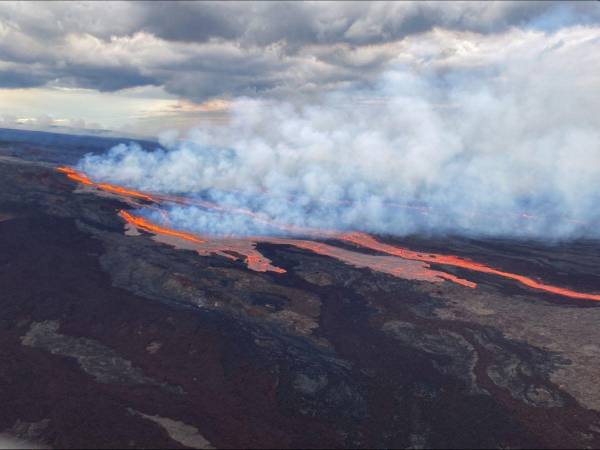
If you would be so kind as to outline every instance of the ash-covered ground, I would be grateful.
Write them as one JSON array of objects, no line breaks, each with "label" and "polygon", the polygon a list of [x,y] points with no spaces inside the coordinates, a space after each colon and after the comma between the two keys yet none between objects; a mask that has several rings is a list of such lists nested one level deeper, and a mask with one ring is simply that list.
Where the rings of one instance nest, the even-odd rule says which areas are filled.
[{"label": "ash-covered ground", "polygon": [[[444,271],[476,281],[476,290],[455,284],[400,279],[286,245],[259,244],[259,250],[287,273],[253,272],[244,263],[217,256],[203,256],[154,241],[150,233],[126,234],[118,211],[129,206],[118,197],[84,192],[54,168],[58,162],[71,163],[84,149],[68,151],[69,160],[61,161],[61,140],[19,142],[6,138],[0,145],[0,438],[21,440],[30,445],[55,448],[214,448],[249,447],[272,448],[340,447],[353,448],[468,448],[495,447],[600,448],[600,342],[599,338],[600,304],[536,291],[504,278],[448,267]],[[589,292],[600,292],[600,241],[582,241],[550,245],[521,241],[415,237],[385,240],[418,250],[455,254],[561,286]]]}]

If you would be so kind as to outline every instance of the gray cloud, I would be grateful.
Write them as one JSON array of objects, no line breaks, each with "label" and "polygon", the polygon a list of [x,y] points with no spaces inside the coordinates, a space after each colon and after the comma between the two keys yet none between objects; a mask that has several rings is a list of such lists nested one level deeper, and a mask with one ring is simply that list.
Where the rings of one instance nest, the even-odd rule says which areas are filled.
[{"label": "gray cloud", "polygon": [[[175,5],[150,2],[141,7],[140,28],[169,40],[204,42],[211,38],[238,40],[244,44],[264,46],[283,41],[293,48],[307,44],[334,44],[343,43],[361,45],[395,41],[408,35],[424,32],[436,27],[454,30],[488,33],[501,31],[513,26],[551,27],[580,22],[593,22],[600,19],[600,13],[595,5],[584,2],[577,2],[567,5],[563,2],[525,2],[518,2],[388,2],[316,2],[308,3],[294,2],[216,3],[180,2]],[[557,12],[563,17],[562,21],[550,19]]]},{"label": "gray cloud", "polygon": [[48,82],[50,78],[45,74],[34,73],[30,71],[26,71],[23,67],[18,69],[6,70],[0,70],[0,88],[25,88],[42,86]]},{"label": "gray cloud", "polygon": [[144,85],[156,85],[160,84],[154,77],[143,75],[138,68],[132,67],[119,67],[79,65],[74,64],[69,66],[68,68],[57,73],[56,78],[61,79],[64,85],[94,89],[105,92],[112,91]]},{"label": "gray cloud", "polygon": [[139,30],[146,31],[168,40],[194,42],[205,42],[212,38],[219,38],[227,40],[237,40],[243,35],[245,23],[244,16],[252,14],[253,6],[249,4],[243,5],[221,2],[217,3],[209,2],[145,2],[137,5],[139,14]]},{"label": "gray cloud", "polygon": [[367,3],[231,2],[131,2],[85,3],[65,2],[31,3],[0,3],[0,87],[27,87],[49,83],[110,91],[145,85],[162,85],[169,92],[198,102],[216,96],[310,94],[343,87],[353,83],[359,86],[370,83],[403,56],[404,40],[437,29],[488,35],[509,32],[515,27],[552,32],[562,27],[577,24],[596,24],[600,19],[600,8],[596,2],[479,2],[417,2]]}]

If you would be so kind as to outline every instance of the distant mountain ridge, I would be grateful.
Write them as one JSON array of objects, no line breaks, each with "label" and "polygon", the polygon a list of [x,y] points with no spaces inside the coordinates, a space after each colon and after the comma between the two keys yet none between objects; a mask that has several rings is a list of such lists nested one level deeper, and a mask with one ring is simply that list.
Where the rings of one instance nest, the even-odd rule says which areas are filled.
[{"label": "distant mountain ridge", "polygon": [[41,131],[21,130],[4,128],[0,128],[0,155],[7,156],[15,156],[28,160],[41,161],[64,164],[73,164],[87,153],[101,153],[121,143],[135,142],[145,149],[154,149],[160,145],[156,142],[141,139],[86,135],[66,134]]}]

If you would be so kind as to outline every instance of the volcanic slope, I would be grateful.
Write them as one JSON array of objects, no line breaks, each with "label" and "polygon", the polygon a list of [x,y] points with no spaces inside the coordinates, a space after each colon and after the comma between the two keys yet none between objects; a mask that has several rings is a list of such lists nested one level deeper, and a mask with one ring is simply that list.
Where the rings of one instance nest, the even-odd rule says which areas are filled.
[{"label": "volcanic slope", "polygon": [[[0,433],[41,445],[65,448],[92,447],[284,447],[600,447],[600,389],[594,379],[600,368],[597,325],[600,320],[600,304],[533,290],[492,274],[433,264],[432,268],[478,283],[476,289],[449,282],[401,278],[290,245],[259,241],[255,248],[285,273],[251,271],[242,260],[161,243],[152,232],[131,229],[117,213],[133,206],[117,194],[85,190],[49,165],[7,158],[0,159],[0,359]],[[416,250],[456,255],[557,285],[588,292],[598,292],[599,242],[580,242],[551,246],[524,242],[467,240],[462,238],[426,239],[415,237],[385,242]]]},{"label": "volcanic slope", "polygon": [[[170,220],[167,211],[157,207],[167,225],[154,223],[144,217],[134,215],[122,209],[119,214],[128,224],[161,237],[165,236],[196,245],[195,249],[200,254],[217,254],[234,259],[236,254],[245,256],[248,267],[258,271],[272,271],[285,274],[285,269],[271,265],[269,260],[254,248],[257,242],[262,242],[293,246],[338,259],[356,267],[366,267],[375,270],[410,279],[422,279],[430,281],[439,281],[445,279],[464,286],[475,288],[477,284],[444,272],[437,272],[430,269],[430,264],[455,267],[498,276],[515,281],[527,287],[569,298],[600,301],[600,294],[578,291],[545,283],[523,275],[505,271],[474,261],[454,255],[433,254],[425,252],[417,252],[381,242],[364,232],[338,232],[331,230],[321,232],[315,229],[293,227],[282,224],[246,209],[224,207],[214,203],[196,199],[139,192],[123,186],[105,183],[94,182],[85,174],[68,167],[63,166],[56,169],[72,180],[81,183],[84,187],[119,195],[127,200],[143,200],[147,202],[157,204],[173,202],[183,204],[201,204],[204,209],[222,212],[229,214],[245,214],[263,222],[270,223],[284,230],[303,232],[305,239],[290,239],[262,236],[251,238],[234,237],[225,239],[199,235],[169,227]],[[369,256],[363,253],[354,253],[319,242],[311,241],[305,237],[328,238],[351,243],[357,246],[394,257]],[[406,261],[420,261],[426,264],[411,264]]]}]

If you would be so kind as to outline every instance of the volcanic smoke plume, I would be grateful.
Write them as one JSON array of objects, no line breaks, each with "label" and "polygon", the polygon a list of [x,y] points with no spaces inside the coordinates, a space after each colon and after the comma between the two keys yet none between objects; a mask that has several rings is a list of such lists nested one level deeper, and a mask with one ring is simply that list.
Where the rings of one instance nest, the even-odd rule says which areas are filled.
[{"label": "volcanic smoke plume", "polygon": [[[163,139],[163,148],[148,152],[133,144],[120,144],[103,155],[87,155],[77,167],[94,179],[154,193],[183,195],[227,206],[221,211],[209,211],[195,204],[175,204],[168,210],[172,226],[204,235],[252,235],[289,233],[271,225],[276,222],[296,227],[401,234],[417,232],[564,238],[598,235],[600,188],[600,111],[583,87],[597,76],[593,66],[574,65],[591,58],[593,43],[571,36],[568,47],[557,35],[540,38],[539,46],[525,54],[507,52],[501,59],[485,66],[449,70],[419,71],[418,66],[396,66],[374,85],[340,91],[308,103],[270,99],[234,99],[227,125],[203,127],[191,131],[185,139]],[[252,211],[256,216],[227,213],[227,208]],[[151,210],[142,213],[159,222],[159,213]]]}]

